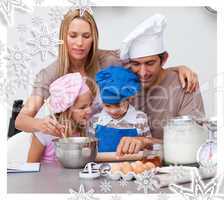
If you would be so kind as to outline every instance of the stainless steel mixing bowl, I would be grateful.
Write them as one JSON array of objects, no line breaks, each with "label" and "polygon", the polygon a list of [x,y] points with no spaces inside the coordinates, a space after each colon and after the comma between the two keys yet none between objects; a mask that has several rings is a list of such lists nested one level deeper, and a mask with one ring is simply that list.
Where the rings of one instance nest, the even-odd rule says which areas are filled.
[{"label": "stainless steel mixing bowl", "polygon": [[96,158],[97,150],[97,140],[96,138],[82,137],[71,137],[67,138],[62,138],[55,141],[56,151],[56,156],[62,165],[66,168],[81,168],[85,166],[88,162],[94,162]]}]

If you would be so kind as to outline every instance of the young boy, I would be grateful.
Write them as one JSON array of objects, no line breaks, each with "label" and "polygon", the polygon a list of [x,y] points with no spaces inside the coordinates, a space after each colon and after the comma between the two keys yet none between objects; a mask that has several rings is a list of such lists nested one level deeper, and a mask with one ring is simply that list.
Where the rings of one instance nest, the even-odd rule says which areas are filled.
[{"label": "young boy", "polygon": [[[89,132],[94,135],[99,139],[98,150],[100,152],[115,152],[119,149],[127,149],[119,153],[137,153],[142,147],[141,140],[145,139],[142,136],[150,135],[150,129],[148,125],[148,120],[146,114],[140,111],[136,110],[133,106],[129,104],[129,98],[135,95],[141,89],[140,82],[138,76],[128,69],[127,69],[122,66],[110,66],[96,73],[96,81],[99,87],[101,100],[103,105],[103,110],[99,113],[93,116],[90,124],[90,128]],[[129,137],[132,142],[124,144],[122,142],[122,137]],[[137,142],[133,142],[135,138]]]}]

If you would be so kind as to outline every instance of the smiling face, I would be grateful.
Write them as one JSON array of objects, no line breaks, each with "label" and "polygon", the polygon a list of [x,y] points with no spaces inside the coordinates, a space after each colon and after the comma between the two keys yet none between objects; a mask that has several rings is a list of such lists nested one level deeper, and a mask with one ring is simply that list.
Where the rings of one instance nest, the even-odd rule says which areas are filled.
[{"label": "smiling face", "polygon": [[112,118],[117,119],[118,119],[124,116],[126,113],[127,112],[129,103],[128,100],[124,100],[126,101],[123,101],[119,104],[114,105],[108,104],[103,103],[103,108]]},{"label": "smiling face", "polygon": [[129,65],[130,69],[139,76],[141,84],[144,89],[147,89],[156,84],[157,84],[161,77],[161,74],[163,70],[162,67],[165,62],[166,62],[168,55],[169,54],[165,54],[165,56],[161,63],[161,58],[157,55],[150,56],[133,59],[130,60]]},{"label": "smiling face", "polygon": [[88,91],[84,93],[80,95],[79,95],[74,104],[71,108],[70,106],[71,116],[72,120],[77,124],[83,126],[84,126],[88,123],[87,122],[91,115],[91,103],[92,105],[93,97],[91,91]]},{"label": "smiling face", "polygon": [[71,58],[77,60],[85,60],[87,57],[92,46],[93,42],[93,38],[92,36],[90,24],[84,20],[80,18],[76,18],[74,19],[73,19],[69,26],[67,37],[67,42],[68,52]]}]

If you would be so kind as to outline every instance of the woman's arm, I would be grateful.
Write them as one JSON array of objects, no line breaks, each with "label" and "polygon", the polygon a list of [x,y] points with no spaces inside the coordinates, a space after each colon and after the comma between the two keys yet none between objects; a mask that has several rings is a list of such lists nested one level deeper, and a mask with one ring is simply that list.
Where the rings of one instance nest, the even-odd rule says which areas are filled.
[{"label": "woman's arm", "polygon": [[27,101],[21,110],[16,119],[15,123],[15,127],[20,130],[27,132],[34,132],[39,131],[39,119],[36,119],[34,118],[37,113],[40,109],[44,102],[44,101],[43,97],[39,96],[30,96]]},{"label": "woman's arm", "polygon": [[57,136],[61,136],[61,132],[63,128],[64,127],[49,117],[43,118],[44,119],[34,118],[37,113],[40,109],[44,102],[44,98],[39,96],[30,96],[27,101],[18,115],[15,122],[15,127],[20,130],[27,132],[36,132],[40,131],[44,133]]},{"label": "woman's arm", "polygon": [[184,87],[186,91],[187,92],[191,93],[195,91],[199,86],[198,78],[196,73],[189,68],[183,65],[179,65],[181,66],[170,67],[166,69],[168,70],[172,70],[177,72],[179,76],[180,81],[183,89]]},{"label": "woman's arm", "polygon": [[49,95],[49,86],[58,76],[57,70],[58,66],[58,62],[56,61],[44,69],[43,69],[37,74],[33,84],[33,90],[31,95],[26,102],[24,106],[18,115],[15,122],[15,127],[20,130],[27,132],[33,132],[40,131],[44,133],[47,133],[52,135],[61,136],[59,128],[61,128],[61,126],[56,122],[52,119],[48,117],[41,119],[35,118],[36,115],[44,103],[44,99],[47,99]]}]

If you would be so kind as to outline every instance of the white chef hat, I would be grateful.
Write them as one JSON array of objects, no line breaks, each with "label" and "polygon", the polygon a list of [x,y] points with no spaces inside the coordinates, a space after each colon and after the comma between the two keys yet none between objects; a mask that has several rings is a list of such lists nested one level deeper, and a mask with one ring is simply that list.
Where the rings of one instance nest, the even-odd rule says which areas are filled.
[{"label": "white chef hat", "polygon": [[127,60],[131,58],[136,58],[148,56],[155,55],[162,53],[165,51],[163,41],[163,31],[166,26],[167,21],[165,17],[166,16],[164,16],[160,14],[156,14],[152,16],[145,20],[132,31],[122,42],[120,50],[120,59],[123,60]]}]

